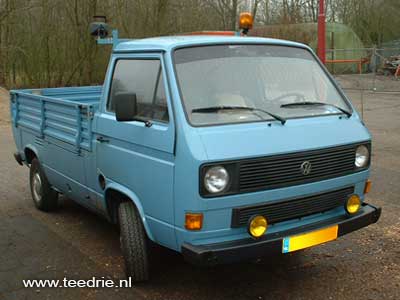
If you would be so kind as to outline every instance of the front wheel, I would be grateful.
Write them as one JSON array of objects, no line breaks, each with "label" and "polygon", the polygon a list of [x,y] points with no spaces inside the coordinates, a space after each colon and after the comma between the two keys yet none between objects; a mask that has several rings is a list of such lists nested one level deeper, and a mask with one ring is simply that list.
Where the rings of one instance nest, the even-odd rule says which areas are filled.
[{"label": "front wheel", "polygon": [[125,263],[125,272],[127,277],[131,277],[133,281],[138,282],[149,280],[149,265],[148,256],[147,237],[139,213],[133,203],[129,202],[124,202],[119,205],[118,213],[119,213],[120,238],[121,248]]},{"label": "front wheel", "polygon": [[35,205],[38,209],[44,211],[48,212],[57,209],[58,205],[58,193],[54,190],[53,190],[44,173],[37,158],[34,158],[31,163],[30,170],[30,186],[32,198]]}]

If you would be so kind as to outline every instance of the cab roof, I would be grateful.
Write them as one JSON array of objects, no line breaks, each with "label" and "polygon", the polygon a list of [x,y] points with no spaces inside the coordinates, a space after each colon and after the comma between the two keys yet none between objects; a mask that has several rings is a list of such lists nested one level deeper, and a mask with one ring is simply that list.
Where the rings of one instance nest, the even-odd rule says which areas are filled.
[{"label": "cab roof", "polygon": [[126,40],[122,41],[114,48],[114,52],[127,52],[140,50],[159,51],[170,51],[176,48],[204,45],[227,44],[265,44],[308,48],[306,45],[294,42],[283,40],[269,38],[253,37],[227,36],[203,35],[184,35],[180,36],[170,36],[149,38],[133,40]]}]

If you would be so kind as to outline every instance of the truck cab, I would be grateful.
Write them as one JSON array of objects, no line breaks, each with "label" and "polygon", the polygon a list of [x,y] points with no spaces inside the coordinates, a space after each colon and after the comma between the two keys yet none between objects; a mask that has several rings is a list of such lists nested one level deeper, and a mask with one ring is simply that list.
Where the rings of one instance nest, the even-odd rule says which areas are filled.
[{"label": "truck cab", "polygon": [[192,35],[152,38],[119,42],[113,49],[103,86],[11,91],[11,112],[17,151],[15,155],[17,161],[30,166],[30,185],[35,205],[46,212],[57,208],[57,194],[62,194],[118,224],[121,229],[121,248],[125,259],[127,275],[138,281],[148,279],[150,254],[147,240],[182,253],[187,261],[201,266],[252,259],[274,253],[288,253],[333,240],[377,221],[382,209],[366,203],[365,196],[370,187],[371,136],[353,105],[310,48],[302,44],[274,39],[234,36]]}]

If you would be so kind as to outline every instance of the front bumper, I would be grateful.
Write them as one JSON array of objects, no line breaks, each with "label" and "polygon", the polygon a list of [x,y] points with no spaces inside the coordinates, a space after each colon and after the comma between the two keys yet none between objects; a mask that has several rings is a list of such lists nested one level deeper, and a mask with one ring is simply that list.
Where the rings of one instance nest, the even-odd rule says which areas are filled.
[{"label": "front bumper", "polygon": [[229,263],[257,258],[273,254],[282,253],[282,248],[283,238],[335,225],[338,224],[338,237],[367,226],[377,222],[381,214],[381,208],[364,203],[361,212],[354,216],[350,217],[344,215],[315,223],[299,227],[286,231],[266,235],[263,238],[256,240],[250,237],[245,239],[205,245],[194,245],[187,243],[182,244],[182,253],[185,259],[189,262],[196,265],[212,265]]}]

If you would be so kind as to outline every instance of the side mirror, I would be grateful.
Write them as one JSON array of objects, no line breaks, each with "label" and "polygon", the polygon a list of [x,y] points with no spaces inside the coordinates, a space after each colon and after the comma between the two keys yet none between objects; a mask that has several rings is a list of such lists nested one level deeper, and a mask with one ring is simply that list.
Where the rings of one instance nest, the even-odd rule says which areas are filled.
[{"label": "side mirror", "polygon": [[115,95],[114,94],[115,108],[116,120],[120,122],[123,122],[134,121],[137,113],[137,101],[136,94],[134,93],[119,93]]}]

